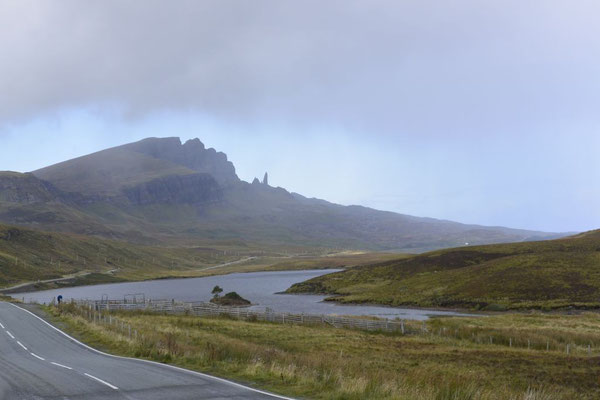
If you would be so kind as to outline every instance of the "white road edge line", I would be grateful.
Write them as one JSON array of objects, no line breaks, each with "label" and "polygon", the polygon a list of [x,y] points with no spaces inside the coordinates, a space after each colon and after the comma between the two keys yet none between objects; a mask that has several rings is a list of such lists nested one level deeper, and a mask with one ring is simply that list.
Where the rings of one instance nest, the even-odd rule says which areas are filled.
[{"label": "white road edge line", "polygon": [[32,352],[30,352],[31,355],[38,359],[42,361],[45,361],[45,359],[39,356]]},{"label": "white road edge line", "polygon": [[23,348],[24,350],[28,351],[27,347],[26,347],[19,341],[17,341],[17,344]]},{"label": "white road edge line", "polygon": [[84,373],[84,375],[101,383],[115,390],[119,390],[117,389],[119,388],[101,379],[87,373]]},{"label": "white road edge line", "polygon": [[72,370],[72,368],[68,366],[54,362],[52,362],[50,363],[56,366],[64,368],[70,370]]},{"label": "white road edge line", "polygon": [[194,375],[220,382],[261,394],[269,396],[277,399],[286,400],[297,400],[292,398],[279,395],[253,388],[234,382],[221,378],[195,371],[167,364],[164,364],[148,360],[139,359],[114,355],[102,352],[79,341],[28,310],[18,306],[13,303],[8,303],[13,306],[29,314],[42,322],[74,342],[87,349],[102,355],[118,359],[133,360],[133,361],[147,363],[188,373]]},{"label": "white road edge line", "polygon": [[3,329],[5,329],[4,325],[1,323],[0,322],[0,327]]},{"label": "white road edge line", "polygon": [[5,332],[13,339],[15,339],[15,337],[8,331]]}]

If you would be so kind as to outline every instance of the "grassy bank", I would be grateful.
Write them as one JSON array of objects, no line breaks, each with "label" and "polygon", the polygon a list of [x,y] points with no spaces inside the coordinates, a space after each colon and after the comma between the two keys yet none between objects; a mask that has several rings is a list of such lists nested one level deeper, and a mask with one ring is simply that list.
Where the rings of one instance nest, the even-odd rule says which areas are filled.
[{"label": "grassy bank", "polygon": [[600,308],[600,231],[593,231],[575,237],[548,241],[465,247],[437,251],[402,259],[350,269],[346,271],[317,278],[294,285],[288,292],[295,293],[311,292],[333,294],[336,301],[351,303],[377,303],[397,306],[442,307],[497,310],[538,308],[548,310],[566,308],[593,309]]},{"label": "grassy bank", "polygon": [[[271,323],[238,321],[229,319],[132,313],[113,313],[110,317],[131,325],[134,335],[119,329],[119,324],[105,325],[92,323],[72,306],[67,305],[60,309],[49,308],[55,322],[93,346],[118,354],[166,362],[254,384],[259,387],[302,398],[321,399],[546,399],[594,399],[600,396],[598,377],[600,370],[597,348],[590,356],[583,345],[589,341],[600,344],[600,319],[595,315],[506,315],[484,318],[435,319],[426,324],[427,334],[408,336],[311,326],[276,325]],[[580,349],[567,355],[560,345],[548,351],[537,348],[511,347],[497,342],[490,344],[486,338],[492,334],[498,342],[503,335],[519,342],[534,336],[545,344],[550,339],[555,343],[577,342]]]},{"label": "grassy bank", "polygon": [[160,247],[135,245],[119,241],[100,239],[94,237],[59,233],[43,232],[0,224],[0,289],[28,282],[33,283],[16,291],[40,290],[82,285],[163,278],[195,277],[240,272],[321,268],[336,268],[385,261],[399,256],[385,253],[359,253],[319,254],[320,249],[312,249],[315,254],[311,256],[283,256],[278,253],[239,243],[215,243],[194,247]]},{"label": "grassy bank", "polygon": [[91,274],[86,277],[80,276],[70,281],[64,281],[56,285],[81,284],[120,280],[137,280],[173,274],[191,273],[199,268],[235,260],[241,258],[236,254],[225,254],[223,250],[212,248],[169,248],[134,245],[122,242],[78,235],[44,232],[8,226],[0,225],[0,287],[7,287],[29,281],[41,281],[60,278],[85,272]]}]

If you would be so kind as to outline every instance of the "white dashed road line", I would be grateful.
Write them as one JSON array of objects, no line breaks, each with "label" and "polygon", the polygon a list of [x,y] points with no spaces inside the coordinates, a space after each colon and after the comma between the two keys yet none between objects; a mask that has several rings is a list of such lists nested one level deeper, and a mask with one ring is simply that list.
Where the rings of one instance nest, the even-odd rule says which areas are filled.
[{"label": "white dashed road line", "polygon": [[[294,400],[294,399],[270,393],[242,385],[228,380],[205,374],[171,365],[158,363],[148,360],[117,356],[105,353],[91,347],[77,340],[44,320],[30,311],[11,303],[12,306],[21,310],[29,314],[60,334],[66,337],[72,341],[85,348],[99,354],[116,359],[131,360],[131,361],[147,363],[187,373],[227,384],[233,386],[238,387],[257,393],[263,394],[274,398],[286,400]],[[115,390],[119,388],[101,379],[87,373],[84,373],[84,375],[101,383]],[[51,364],[71,370],[73,368],[54,362],[50,362]],[[44,359],[31,352],[31,355],[43,361]],[[14,338],[8,331],[5,332]]]},{"label": "white dashed road line", "polygon": [[101,383],[115,390],[119,390],[117,389],[119,388],[101,379],[87,373],[84,373],[84,375]]},{"label": "white dashed road line", "polygon": [[56,366],[64,368],[70,370],[72,370],[72,368],[61,364],[54,362],[52,362],[50,363]]},{"label": "white dashed road line", "polygon": [[[94,380],[111,388],[111,389],[118,390],[118,387],[115,386],[99,378],[85,372],[84,375]],[[70,370],[74,369],[73,368],[59,363],[53,362],[49,362],[53,365]],[[45,361],[45,359],[32,352],[30,352],[31,355],[41,361]],[[17,339],[17,344],[26,351],[29,349],[19,341]],[[4,331],[9,335],[12,339],[16,339],[15,338],[12,333],[7,330]],[[0,327],[5,330],[5,326],[0,322]]]}]

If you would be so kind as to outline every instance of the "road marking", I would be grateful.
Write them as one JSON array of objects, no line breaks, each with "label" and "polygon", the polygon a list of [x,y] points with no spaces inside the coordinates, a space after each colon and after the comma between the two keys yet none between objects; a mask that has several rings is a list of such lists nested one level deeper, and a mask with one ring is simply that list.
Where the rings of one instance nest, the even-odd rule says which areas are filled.
[{"label": "road marking", "polygon": [[15,339],[15,337],[8,331],[5,332],[13,339]]},{"label": "road marking", "polygon": [[18,345],[20,345],[23,349],[27,351],[28,350],[27,347],[26,347],[19,341],[17,341]]},{"label": "road marking", "polygon": [[1,323],[0,322],[0,327],[3,329],[5,329],[4,325]]},{"label": "road marking", "polygon": [[30,354],[36,358],[42,361],[45,361],[45,359],[39,356],[32,352]]},{"label": "road marking", "polygon": [[84,375],[101,383],[115,390],[119,390],[117,389],[119,388],[101,379],[87,373],[84,373]]},{"label": "road marking", "polygon": [[164,364],[148,360],[140,359],[129,357],[119,356],[103,352],[83,343],[36,315],[30,311],[11,303],[8,303],[12,306],[29,314],[60,334],[64,336],[73,342],[87,349],[99,354],[113,358],[133,361],[143,363],[151,364],[159,367],[171,369],[197,376],[209,379],[247,390],[253,392],[263,394],[277,399],[290,400],[295,400],[295,399],[271,393],[250,387],[221,378],[195,371],[167,364]]},{"label": "road marking", "polygon": [[64,368],[70,370],[72,370],[72,368],[61,364],[54,362],[52,362],[50,363],[56,366]]}]

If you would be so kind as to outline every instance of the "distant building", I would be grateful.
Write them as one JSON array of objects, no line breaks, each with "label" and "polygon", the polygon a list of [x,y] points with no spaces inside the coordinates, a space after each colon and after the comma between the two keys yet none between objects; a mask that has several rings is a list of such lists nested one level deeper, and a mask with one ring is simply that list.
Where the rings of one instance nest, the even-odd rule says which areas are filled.
[{"label": "distant building", "polygon": [[262,183],[262,184],[266,185],[270,185],[268,183],[268,174],[269,173],[265,172],[264,177]]}]

